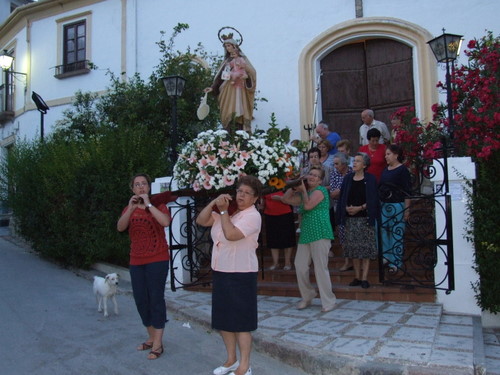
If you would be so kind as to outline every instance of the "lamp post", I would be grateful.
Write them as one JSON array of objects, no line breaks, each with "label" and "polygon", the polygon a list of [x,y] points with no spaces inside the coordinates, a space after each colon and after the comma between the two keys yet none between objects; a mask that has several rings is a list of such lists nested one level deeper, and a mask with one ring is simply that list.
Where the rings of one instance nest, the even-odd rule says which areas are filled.
[{"label": "lamp post", "polygon": [[44,139],[44,116],[50,108],[48,106],[45,102],[40,95],[33,91],[32,94],[32,99],[35,103],[39,112],[41,113],[41,123],[40,127],[41,135],[41,140],[43,143]]},{"label": "lamp post", "polygon": [[183,77],[176,75],[162,78],[168,97],[169,95],[172,99],[172,117],[171,140],[171,159],[174,165],[177,159],[177,145],[178,141],[177,126],[177,97],[182,95],[186,80]]},{"label": "lamp post", "polygon": [[9,90],[11,86],[11,82],[10,75],[14,75],[17,74],[26,76],[26,73],[15,72],[10,69],[13,63],[14,57],[10,55],[8,51],[4,50],[0,57],[0,68],[4,71],[5,75],[4,81],[5,93],[5,100],[4,104],[5,106],[4,111],[11,110],[9,103],[10,98],[11,100],[11,95],[9,95]]},{"label": "lamp post", "polygon": [[447,100],[448,122],[448,134],[442,137],[443,152],[445,173],[445,185],[446,193],[449,192],[447,160],[448,154],[448,142],[453,140],[454,126],[451,80],[450,71],[450,63],[454,63],[457,58],[460,51],[463,36],[454,34],[447,34],[443,27],[443,34],[427,42],[429,45],[438,63],[444,62],[446,65],[446,82]]},{"label": "lamp post", "polygon": [[446,82],[447,98],[448,120],[448,133],[442,136],[443,166],[443,172],[445,212],[447,252],[447,259],[448,269],[448,292],[455,289],[454,280],[454,257],[453,234],[452,207],[449,185],[448,164],[448,141],[453,139],[454,126],[453,109],[451,90],[452,90],[449,64],[454,62],[459,54],[462,40],[462,36],[453,34],[447,34],[443,27],[443,34],[429,41],[428,43],[434,54],[438,63],[446,63]]}]

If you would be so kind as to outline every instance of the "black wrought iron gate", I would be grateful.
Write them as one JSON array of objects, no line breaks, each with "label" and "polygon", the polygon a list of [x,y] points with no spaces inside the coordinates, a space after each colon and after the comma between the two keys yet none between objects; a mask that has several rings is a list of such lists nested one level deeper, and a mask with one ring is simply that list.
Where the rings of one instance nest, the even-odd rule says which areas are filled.
[{"label": "black wrought iron gate", "polygon": [[[411,201],[409,220],[402,220],[405,208],[392,205],[383,205],[378,230],[379,260],[379,278],[381,283],[401,285],[410,288],[419,287],[444,290],[447,294],[455,289],[454,274],[453,242],[451,200],[448,182],[447,158],[435,160],[432,165],[425,165],[413,171],[413,189],[409,197]],[[198,226],[195,221],[197,214],[209,202],[209,197],[181,197],[169,204],[172,217],[172,229],[169,233],[170,255],[170,284],[172,292],[176,289],[210,284],[212,279],[210,263],[212,248],[210,229]],[[436,276],[436,267],[439,263],[445,265],[446,272]],[[443,176],[442,181],[436,184],[435,178],[438,174]],[[388,247],[382,245],[388,238],[392,245]],[[441,226],[436,225],[437,218],[442,218]]]},{"label": "black wrought iron gate", "polygon": [[172,291],[181,288],[210,284],[212,278],[210,265],[211,261],[212,243],[210,235],[210,228],[206,228],[198,226],[195,221],[198,213],[208,202],[208,198],[179,197],[176,201],[170,203],[169,207],[172,217],[172,223],[168,241],[170,249],[170,286]]},{"label": "black wrought iron gate", "polygon": [[[411,195],[407,196],[412,202],[408,209],[402,204],[382,204],[380,224],[378,228],[379,262],[379,277],[381,283],[402,285],[410,288],[419,287],[445,290],[448,295],[454,288],[454,261],[451,202],[448,181],[448,173],[447,158],[434,160],[432,165],[424,165],[412,171],[413,182]],[[436,275],[435,271],[438,262],[445,265],[446,272]],[[408,220],[404,220],[404,210],[410,210]],[[442,176],[442,181],[433,181],[437,175]]]}]

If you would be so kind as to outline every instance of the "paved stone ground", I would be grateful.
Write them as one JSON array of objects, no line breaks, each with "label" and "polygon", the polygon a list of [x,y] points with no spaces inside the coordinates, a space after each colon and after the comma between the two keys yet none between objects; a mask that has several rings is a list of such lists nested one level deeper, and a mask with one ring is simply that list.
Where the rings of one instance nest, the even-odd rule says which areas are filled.
[{"label": "paved stone ground", "polygon": [[[500,330],[482,329],[480,317],[443,313],[441,305],[428,303],[405,303],[370,301],[338,300],[335,310],[322,314],[319,299],[315,300],[312,306],[304,310],[296,310],[295,306],[299,299],[292,297],[259,296],[259,328],[254,335],[256,350],[276,358],[282,362],[314,375],[333,374],[420,374],[424,375],[439,374],[474,374],[500,375]],[[174,293],[169,290],[167,294],[168,309],[185,321],[201,325],[209,330],[211,309],[211,294],[178,290]],[[130,284],[125,281],[120,284],[120,293],[131,294]],[[76,272],[88,278],[99,271],[86,272]],[[104,274],[114,270],[98,267]]]},{"label": "paved stone ground", "polygon": [[[377,369],[380,373],[403,374],[485,374],[485,369],[491,375],[500,373],[500,348],[499,333],[492,330],[482,330],[479,316],[444,314],[441,305],[426,303],[405,303],[370,301],[339,300],[334,311],[322,313],[318,298],[309,309],[296,310],[295,306],[299,299],[292,297],[259,296],[259,328],[255,335],[258,349],[275,356],[288,363],[302,368],[312,374],[352,373],[371,374]],[[168,294],[169,308],[201,323],[209,325],[211,304],[211,294],[179,290]]]}]

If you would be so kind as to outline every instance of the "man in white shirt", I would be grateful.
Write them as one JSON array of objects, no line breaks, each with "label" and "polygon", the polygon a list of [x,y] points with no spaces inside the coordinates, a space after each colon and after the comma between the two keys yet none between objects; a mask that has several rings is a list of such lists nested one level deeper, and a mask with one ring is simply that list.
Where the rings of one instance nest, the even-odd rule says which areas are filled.
[{"label": "man in white shirt", "polygon": [[380,131],[381,135],[379,139],[379,143],[382,144],[386,143],[386,144],[390,143],[390,134],[386,124],[380,121],[374,119],[374,114],[373,110],[369,109],[365,109],[361,114],[361,118],[363,122],[359,129],[360,141],[360,146],[368,144],[367,134],[368,130],[373,129],[371,128],[376,128]]}]

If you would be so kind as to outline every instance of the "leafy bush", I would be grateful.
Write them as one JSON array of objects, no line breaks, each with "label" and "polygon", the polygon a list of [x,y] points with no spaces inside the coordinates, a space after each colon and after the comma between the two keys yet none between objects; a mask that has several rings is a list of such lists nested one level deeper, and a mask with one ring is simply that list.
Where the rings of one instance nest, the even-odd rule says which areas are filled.
[{"label": "leafy bush", "polygon": [[469,196],[469,209],[472,214],[467,238],[475,243],[475,269],[480,277],[480,281],[473,286],[478,304],[482,309],[495,313],[500,312],[500,284],[498,280],[498,271],[500,267],[500,233],[498,229],[498,217],[500,217],[500,204],[497,198],[500,181],[500,175],[494,172],[500,162],[500,151],[495,151],[487,161],[478,162],[478,174],[473,195]]},{"label": "leafy bush", "polygon": [[15,215],[17,228],[20,235],[31,243],[35,250],[48,257],[69,265],[87,267],[98,260],[103,260],[124,265],[128,257],[128,237],[117,232],[116,223],[122,208],[126,205],[130,194],[128,183],[130,176],[140,171],[156,176],[165,175],[165,165],[164,144],[146,128],[138,127],[133,129],[106,129],[99,138],[83,141],[76,139],[51,138],[45,143],[19,143],[8,156],[3,171],[10,185],[15,187],[13,193],[9,195],[9,203]]}]

